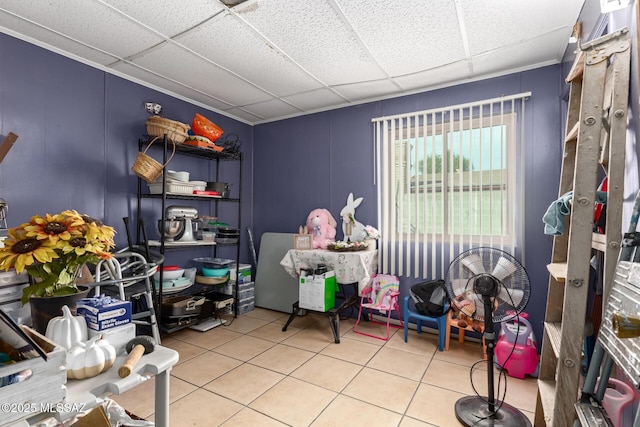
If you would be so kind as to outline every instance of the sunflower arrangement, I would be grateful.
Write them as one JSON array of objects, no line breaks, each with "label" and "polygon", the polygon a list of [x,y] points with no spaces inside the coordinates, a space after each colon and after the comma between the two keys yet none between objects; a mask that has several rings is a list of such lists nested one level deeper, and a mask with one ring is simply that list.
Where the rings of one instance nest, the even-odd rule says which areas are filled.
[{"label": "sunflower arrangement", "polygon": [[32,295],[43,297],[72,294],[78,292],[75,280],[81,269],[86,263],[95,264],[103,259],[109,259],[112,255],[110,251],[114,246],[114,229],[89,216],[80,214],[74,210],[66,210],[58,214],[35,215],[28,222],[9,230],[8,237],[4,242],[4,247],[0,248],[0,270],[7,270],[14,267],[18,274],[25,270],[33,279],[32,284],[23,290],[22,303],[26,303]]}]

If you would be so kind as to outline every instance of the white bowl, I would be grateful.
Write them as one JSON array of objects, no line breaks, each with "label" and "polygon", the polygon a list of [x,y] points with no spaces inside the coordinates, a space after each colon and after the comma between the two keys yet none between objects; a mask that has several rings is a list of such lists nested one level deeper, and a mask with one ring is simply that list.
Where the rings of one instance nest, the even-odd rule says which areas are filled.
[{"label": "white bowl", "polygon": [[[173,280],[181,278],[184,274],[185,270],[186,269],[180,268],[176,270],[163,270],[163,281]],[[154,279],[157,281],[161,280],[160,279],[160,272],[158,271],[154,274]]]},{"label": "white bowl", "polygon": [[189,183],[193,185],[194,186],[194,190],[203,190],[203,192],[206,188],[206,182],[202,181],[190,181]]},{"label": "white bowl", "polygon": [[177,180],[187,182],[189,181],[190,173],[186,171],[176,171],[168,170],[167,172],[168,176]]}]

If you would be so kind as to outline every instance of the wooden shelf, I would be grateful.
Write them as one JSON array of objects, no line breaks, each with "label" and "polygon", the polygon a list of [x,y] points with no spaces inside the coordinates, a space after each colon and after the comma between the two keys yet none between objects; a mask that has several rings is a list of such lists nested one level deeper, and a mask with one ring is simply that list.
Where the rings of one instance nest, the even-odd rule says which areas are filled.
[{"label": "wooden shelf", "polygon": [[568,142],[573,141],[577,141],[578,134],[579,130],[579,122],[576,122],[575,124],[566,136],[565,139],[565,143]]},{"label": "wooden shelf", "polygon": [[561,344],[561,322],[544,322],[544,330],[548,337],[553,349],[554,353],[557,359],[560,352]]},{"label": "wooden shelf", "polygon": [[584,50],[580,50],[578,55],[575,59],[573,64],[565,80],[568,83],[578,79],[582,78],[584,71],[585,64],[586,54]]},{"label": "wooden shelf", "polygon": [[607,238],[606,234],[597,233],[593,233],[592,236],[592,248],[602,252],[605,252],[607,248]]},{"label": "wooden shelf", "polygon": [[[555,425],[562,427],[573,425],[576,417],[575,403],[579,400],[582,368],[583,331],[589,295],[589,279],[592,271],[591,260],[594,249],[605,255],[598,269],[602,276],[604,301],[613,276],[622,238],[620,234],[623,199],[624,159],[627,123],[625,115],[614,115],[615,111],[627,112],[630,45],[622,32],[602,37],[584,44],[566,79],[570,85],[561,174],[558,195],[562,196],[571,190],[577,198],[571,207],[570,220],[565,234],[554,237],[552,263],[547,265],[549,279],[538,383],[538,397],[534,424],[538,427]],[[599,163],[610,165],[606,171],[608,179],[606,221],[609,234],[593,234],[594,219],[593,206],[597,182],[601,171]],[[599,152],[604,152],[605,159],[599,159]]]},{"label": "wooden shelf", "polygon": [[553,423],[552,414],[554,413],[555,405],[556,386],[555,381],[545,380],[538,380],[538,391],[539,401],[542,405],[545,414],[544,419],[547,427],[552,427]]},{"label": "wooden shelf", "polygon": [[552,263],[547,265],[547,269],[554,279],[559,283],[565,283],[567,274],[567,262],[563,263]]}]

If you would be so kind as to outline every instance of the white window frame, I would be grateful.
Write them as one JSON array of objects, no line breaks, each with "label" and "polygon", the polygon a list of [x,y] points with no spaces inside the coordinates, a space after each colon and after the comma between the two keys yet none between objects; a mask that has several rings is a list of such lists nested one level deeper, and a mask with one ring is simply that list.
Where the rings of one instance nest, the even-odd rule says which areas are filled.
[{"label": "white window frame", "polygon": [[[459,253],[471,247],[485,246],[497,248],[512,254],[519,248],[520,255],[524,258],[524,235],[525,213],[524,209],[525,121],[525,101],[531,97],[531,91],[452,106],[374,118],[375,174],[378,197],[377,206],[378,225],[381,235],[379,243],[378,272],[426,278],[443,277],[449,264]],[[463,230],[448,230],[443,234],[444,229],[414,228],[405,227],[403,221],[409,217],[404,215],[404,209],[417,209],[412,215],[426,217],[427,208],[443,211],[443,204],[427,203],[426,197],[408,198],[396,208],[396,201],[403,193],[395,189],[396,175],[400,173],[404,175],[398,187],[411,185],[411,179],[415,179],[414,188],[422,186],[417,173],[412,174],[410,168],[403,168],[401,172],[396,169],[395,150],[396,141],[407,141],[412,137],[428,139],[435,135],[442,135],[450,129],[467,132],[460,140],[474,141],[481,138],[487,138],[486,132],[474,135],[473,129],[478,129],[478,125],[489,129],[504,125],[505,147],[506,151],[504,155],[506,171],[503,180],[497,183],[506,185],[506,193],[501,192],[506,210],[500,214],[500,233],[492,235],[478,233],[478,225],[484,228],[485,224],[477,222]],[[476,141],[465,147],[474,162],[473,156],[481,157],[481,151],[475,149]],[[465,187],[464,174],[456,174],[454,186]],[[467,194],[473,195],[474,191],[490,191],[487,187],[472,187]],[[475,163],[476,169],[487,168],[485,160]],[[441,215],[446,215],[450,224],[452,217],[447,207]],[[481,209],[487,211],[481,199],[477,199]],[[483,156],[491,155],[494,159],[495,151],[491,150]],[[435,182],[435,171],[431,170],[433,175],[430,182]],[[428,185],[426,195],[434,192]],[[470,170],[468,180],[478,178],[473,176]],[[412,160],[409,155],[405,163],[409,164]],[[499,214],[485,216],[491,219]],[[418,155],[426,156],[423,149]],[[457,218],[459,224],[465,219]]]},{"label": "white window frame", "polygon": [[[441,175],[440,192],[447,201],[443,208],[443,215],[438,232],[427,232],[428,238],[435,238],[438,242],[449,241],[456,236],[462,236],[462,242],[466,244],[478,244],[496,240],[507,246],[514,246],[516,241],[514,218],[517,198],[516,177],[517,139],[517,113],[513,112],[505,114],[489,117],[448,121],[429,127],[429,138],[434,135],[442,137],[442,145],[439,150],[434,150],[431,154],[444,153],[452,133],[455,133],[504,126],[505,166],[504,181],[494,185],[506,187],[506,199],[499,202],[506,211],[502,213],[504,217],[501,222],[504,234],[464,234],[455,229],[453,233],[448,231],[455,216],[449,209],[451,193],[460,192],[461,183],[456,181],[465,177],[452,173],[449,167],[454,151],[450,148],[445,152],[452,153],[447,160],[443,156],[442,174],[431,173],[435,180]],[[405,126],[401,129],[389,129],[387,134],[388,142],[383,155],[383,166],[395,172],[388,175],[388,189],[395,185],[398,171],[405,173],[406,179],[400,181],[404,190],[394,193],[398,196],[408,193],[413,194],[414,190],[406,190],[407,186],[420,187],[417,181],[418,174],[413,175],[404,168],[398,169],[399,156],[389,151],[396,150],[401,141],[415,140],[416,132],[421,139],[423,134],[415,125],[408,128]],[[402,206],[397,203],[388,205],[389,210],[383,214],[395,219],[390,230],[399,240],[403,234],[407,241],[425,241],[424,230],[431,227],[433,223],[418,222],[417,226],[423,230],[420,234],[406,229],[407,226],[416,226],[415,222],[409,225],[404,220],[409,215],[403,214],[406,208],[413,209],[417,208],[409,203]],[[423,192],[427,198],[435,196],[432,191]],[[453,189],[449,191],[441,191],[447,185],[452,185]],[[474,185],[470,190],[462,191],[466,194],[473,194]],[[394,214],[393,210],[398,210],[402,213]],[[433,199],[425,201],[428,205]],[[484,185],[481,177],[480,185]]]}]

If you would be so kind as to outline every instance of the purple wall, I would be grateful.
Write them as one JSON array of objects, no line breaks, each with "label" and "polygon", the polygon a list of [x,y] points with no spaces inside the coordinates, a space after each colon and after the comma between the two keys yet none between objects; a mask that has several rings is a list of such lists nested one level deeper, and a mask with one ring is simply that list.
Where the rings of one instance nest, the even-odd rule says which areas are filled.
[{"label": "purple wall", "polygon": [[[95,217],[116,228],[118,247],[126,246],[126,237],[122,217],[129,216],[135,220],[137,177],[130,171],[138,152],[138,141],[146,131],[144,123],[148,115],[142,106],[146,100],[161,103],[165,117],[189,123],[197,112],[208,117],[228,133],[236,133],[241,141],[244,158],[243,180],[246,188],[250,188],[252,177],[252,127],[245,124],[104,72],[6,35],[0,33],[0,138],[12,131],[20,137],[0,166],[0,195],[9,205],[8,221],[10,228],[26,221],[34,214],[54,213],[71,208]],[[170,169],[191,171],[192,180],[215,180],[213,162],[197,161],[185,156],[176,156],[170,164]],[[142,206],[150,239],[158,239],[154,226],[159,216],[160,201],[145,199]],[[220,180],[237,183],[238,162],[224,162]],[[222,204],[220,218],[235,226],[237,204]],[[171,261],[181,263],[195,256],[204,256],[187,250],[171,251]],[[252,209],[251,199],[247,197],[243,202],[242,225],[249,225]],[[212,203],[197,202],[200,213],[211,214]],[[160,161],[162,152],[151,149],[148,154]],[[242,258],[245,262],[250,259],[245,245]],[[237,197],[237,184],[232,190],[232,197]],[[225,248],[233,256],[234,248]],[[173,200],[170,204],[186,204]]]},{"label": "purple wall", "polygon": [[[376,213],[377,200],[373,166],[374,156],[372,118],[445,106],[531,91],[533,96],[526,102],[525,153],[526,161],[525,170],[526,194],[524,211],[520,213],[525,222],[525,264],[532,283],[532,295],[527,310],[538,337],[542,335],[548,280],[546,265],[550,260],[552,239],[544,235],[541,219],[548,206],[557,196],[562,148],[561,103],[560,97],[562,77],[560,65],[544,68],[464,85],[295,118],[256,126],[255,131],[254,202],[253,223],[257,241],[263,232],[294,232],[313,208],[322,207],[329,209],[337,219],[349,192],[365,199],[357,210],[357,219],[364,224],[377,224]],[[408,287],[418,280],[403,278],[401,282],[404,294],[408,293]]]},{"label": "purple wall", "polygon": [[[560,170],[561,144],[561,107],[562,71],[560,65],[459,86],[264,124],[253,127],[93,68],[0,33],[0,137],[12,131],[20,136],[0,167],[0,196],[9,203],[9,226],[16,226],[36,213],[57,212],[70,207],[91,215],[116,227],[118,246],[125,246],[125,237],[122,216],[135,216],[137,180],[130,170],[138,151],[138,138],[144,134],[147,114],[142,107],[145,100],[163,104],[165,117],[188,122],[197,111],[212,119],[228,133],[237,133],[243,144],[244,161],[242,226],[253,226],[259,248],[259,238],[264,231],[293,232],[305,221],[307,214],[316,207],[326,207],[337,217],[350,191],[365,200],[357,211],[359,221],[376,225],[376,189],[374,185],[372,117],[427,109],[529,91],[534,94],[526,104],[525,166],[526,196],[524,212],[526,240],[524,261],[533,285],[532,296],[527,311],[541,338],[548,277],[545,266],[550,260],[551,238],[543,235],[541,217],[548,206],[556,197]],[[208,164],[185,157],[176,157],[170,165],[173,170],[190,170],[194,179],[202,179],[215,169]],[[143,210],[151,237],[156,238],[154,227],[160,202],[145,200]],[[236,164],[224,164],[222,181],[235,182]],[[188,251],[177,251],[172,254],[177,263],[195,256]],[[235,206],[225,206],[220,219],[232,217]],[[249,261],[246,243],[240,260]],[[404,293],[412,282],[403,280]],[[198,207],[205,214],[208,205]]]}]

